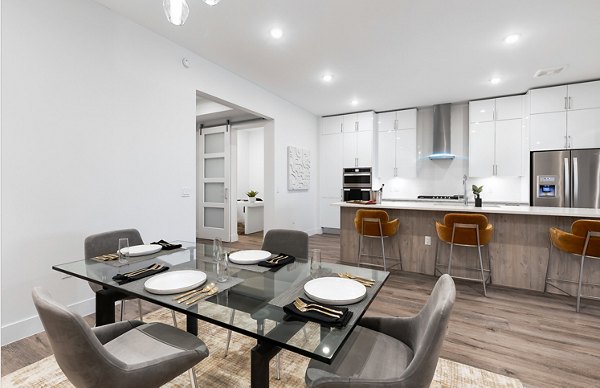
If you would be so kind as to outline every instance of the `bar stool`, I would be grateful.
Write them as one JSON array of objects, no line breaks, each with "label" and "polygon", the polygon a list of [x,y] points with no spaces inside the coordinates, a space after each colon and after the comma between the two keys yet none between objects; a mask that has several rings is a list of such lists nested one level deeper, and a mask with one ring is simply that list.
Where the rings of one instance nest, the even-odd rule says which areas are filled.
[{"label": "bar stool", "polygon": [[[583,276],[585,261],[587,259],[600,259],[600,221],[596,220],[576,220],[571,226],[571,233],[566,232],[554,227],[549,229],[550,244],[548,264],[545,279],[544,293],[549,285],[557,289],[570,296],[574,296],[552,283],[555,282],[578,283],[577,294],[576,312],[580,312],[580,301],[582,297],[590,299],[600,299],[596,297],[582,295]],[[552,259],[552,248],[554,247],[561,251],[575,255],[581,256],[579,277],[577,282],[568,280],[554,279],[549,278],[548,274]],[[592,285],[598,286],[599,284],[586,283]]]},{"label": "bar stool", "polygon": [[[438,239],[436,247],[434,270],[434,275],[444,273],[438,268],[447,266],[444,264],[438,264],[439,240],[450,245],[450,252],[447,267],[447,273],[451,275],[453,257],[452,256],[454,245],[478,248],[479,268],[461,267],[457,268],[480,272],[481,278],[474,278],[453,276],[455,278],[469,280],[481,281],[483,288],[484,296],[487,296],[486,285],[488,281],[491,285],[491,259],[489,251],[489,244],[493,235],[493,225],[489,223],[486,215],[478,214],[450,213],[445,215],[443,224],[437,221],[435,223]],[[488,269],[483,267],[482,248],[487,247]]]},{"label": "bar stool", "polygon": [[[381,210],[375,210],[359,209],[356,213],[354,221],[355,228],[359,235],[358,264],[359,268],[362,262],[361,260],[362,256],[373,257],[379,257],[383,258],[383,266],[370,263],[363,263],[372,266],[383,267],[385,272],[387,269],[384,242],[384,238],[393,236],[398,232],[399,226],[399,219],[389,220],[388,212]],[[363,253],[363,237],[374,238],[380,239],[382,255],[380,256]],[[402,260],[400,255],[398,258],[399,262],[391,266],[390,269],[399,264],[402,270]]]}]

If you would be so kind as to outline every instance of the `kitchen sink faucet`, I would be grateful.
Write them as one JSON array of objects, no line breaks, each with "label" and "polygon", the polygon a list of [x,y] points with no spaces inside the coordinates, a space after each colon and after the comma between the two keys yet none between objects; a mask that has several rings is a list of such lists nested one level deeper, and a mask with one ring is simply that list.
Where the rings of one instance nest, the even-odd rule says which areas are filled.
[{"label": "kitchen sink faucet", "polygon": [[468,205],[467,188],[467,174],[463,175],[463,190],[464,196],[463,194],[464,205]]}]

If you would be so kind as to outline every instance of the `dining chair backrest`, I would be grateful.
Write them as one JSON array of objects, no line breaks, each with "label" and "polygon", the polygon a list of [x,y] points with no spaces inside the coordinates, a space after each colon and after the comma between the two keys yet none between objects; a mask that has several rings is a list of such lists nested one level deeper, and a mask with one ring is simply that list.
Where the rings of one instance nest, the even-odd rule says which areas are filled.
[{"label": "dining chair backrest", "polygon": [[262,246],[262,249],[270,252],[276,254],[282,253],[291,255],[297,258],[308,258],[309,242],[308,234],[304,232],[295,230],[279,229],[272,229],[265,234]]},{"label": "dining chair backrest", "polygon": [[449,320],[454,304],[456,292],[453,279],[448,274],[444,274],[438,280],[428,300],[417,316],[412,319],[409,328],[409,335],[405,336],[407,344],[413,351],[414,357],[402,375],[404,386],[415,387],[428,386],[432,380],[438,362],[439,354],[445,338]]},{"label": "dining chair backrest", "polygon": [[[121,238],[128,238],[130,246],[142,245],[143,243],[140,233],[137,229],[124,229],[100,233],[88,236],[84,241],[84,257],[87,259],[110,253],[116,253],[118,249],[118,240]],[[96,283],[88,282],[94,292],[98,292],[102,287]]]},{"label": "dining chair backrest", "polygon": [[127,368],[126,364],[115,357],[105,349],[82,317],[70,311],[62,305],[58,303],[43,289],[36,287],[32,293],[33,300],[49,340],[57,362],[67,377],[76,386],[89,386],[89,382],[94,379],[94,373],[100,373],[108,367]]},{"label": "dining chair backrest", "polygon": [[84,255],[86,259],[105,254],[114,253],[118,251],[118,240],[121,238],[128,238],[130,246],[142,245],[143,243],[140,233],[137,229],[124,229],[120,230],[117,230],[100,233],[88,236],[84,242]]}]

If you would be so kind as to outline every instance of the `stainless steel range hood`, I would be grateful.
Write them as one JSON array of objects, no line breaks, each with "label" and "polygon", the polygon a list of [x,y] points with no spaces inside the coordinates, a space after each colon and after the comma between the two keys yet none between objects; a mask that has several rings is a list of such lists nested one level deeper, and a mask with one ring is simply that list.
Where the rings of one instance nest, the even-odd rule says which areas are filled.
[{"label": "stainless steel range hood", "polygon": [[445,104],[435,105],[433,108],[433,113],[434,117],[433,122],[433,151],[431,155],[429,155],[429,159],[434,160],[450,160],[455,158],[455,155],[451,153],[451,104]]}]

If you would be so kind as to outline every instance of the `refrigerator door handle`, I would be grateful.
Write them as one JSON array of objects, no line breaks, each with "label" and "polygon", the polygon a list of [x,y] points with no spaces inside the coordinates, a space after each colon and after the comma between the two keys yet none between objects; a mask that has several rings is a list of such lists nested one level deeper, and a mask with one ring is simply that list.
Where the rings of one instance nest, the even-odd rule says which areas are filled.
[{"label": "refrigerator door handle", "polygon": [[569,158],[564,158],[564,177],[565,175],[564,183],[565,205],[564,207],[570,207],[570,173],[569,162]]},{"label": "refrigerator door handle", "polygon": [[573,207],[575,207],[578,201],[578,161],[577,157],[572,157],[573,163]]}]

